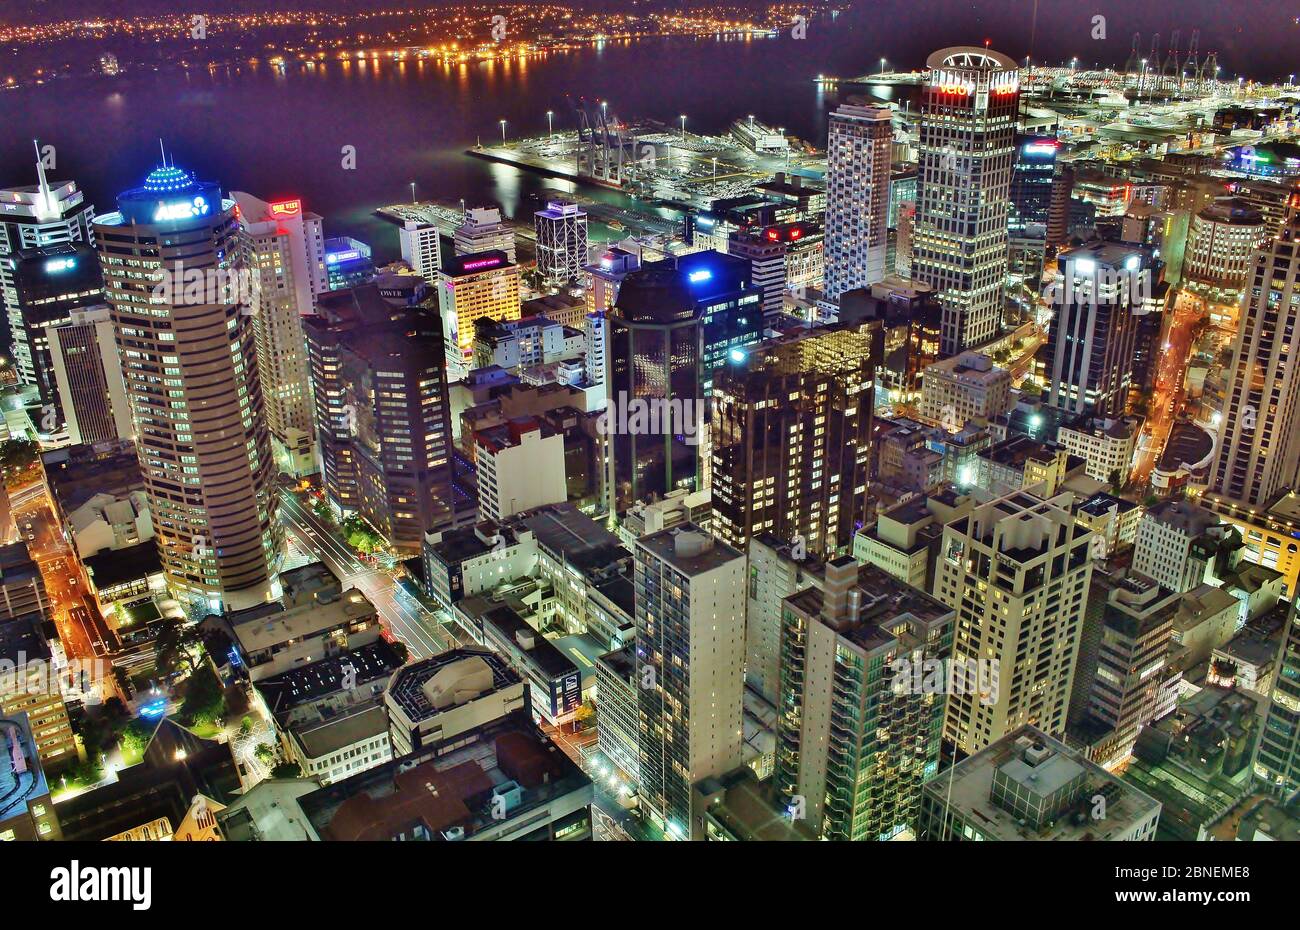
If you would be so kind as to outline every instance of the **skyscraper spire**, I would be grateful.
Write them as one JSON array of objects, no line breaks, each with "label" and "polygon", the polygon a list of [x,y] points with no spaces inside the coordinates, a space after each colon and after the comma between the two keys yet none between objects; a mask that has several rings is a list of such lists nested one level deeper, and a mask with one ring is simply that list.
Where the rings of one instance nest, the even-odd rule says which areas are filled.
[{"label": "skyscraper spire", "polygon": [[38,178],[38,192],[39,196],[38,211],[42,217],[57,215],[57,207],[49,187],[45,172],[41,148],[38,140],[33,139],[36,156],[36,163]]}]

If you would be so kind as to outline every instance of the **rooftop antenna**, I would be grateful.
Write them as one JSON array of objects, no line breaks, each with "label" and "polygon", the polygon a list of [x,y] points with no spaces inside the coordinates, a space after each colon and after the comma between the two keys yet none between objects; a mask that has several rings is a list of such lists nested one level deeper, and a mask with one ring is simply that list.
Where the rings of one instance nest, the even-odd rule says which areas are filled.
[{"label": "rooftop antenna", "polygon": [[168,167],[167,157],[164,144],[162,139],[160,136],[159,140],[160,150],[162,157],[162,167],[164,168]]}]

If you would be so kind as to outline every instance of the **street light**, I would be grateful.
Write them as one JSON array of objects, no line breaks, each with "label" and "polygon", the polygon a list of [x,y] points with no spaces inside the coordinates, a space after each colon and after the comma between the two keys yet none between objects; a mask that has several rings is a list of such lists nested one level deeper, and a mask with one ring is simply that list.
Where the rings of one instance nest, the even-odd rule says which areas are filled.
[{"label": "street light", "polygon": [[548,122],[548,140],[550,139],[553,133],[553,110],[547,110],[546,114]]},{"label": "street light", "polygon": [[713,180],[716,181],[716,177],[717,161],[718,161],[717,156],[712,156],[712,172]]},{"label": "street light", "polygon": [[882,57],[880,60],[881,68],[881,74],[883,75],[885,70],[886,62],[886,58]]},{"label": "street light", "polygon": [[416,190],[416,182],[412,181],[410,183],[412,201],[413,205],[417,203]]},{"label": "street light", "polygon": [[681,132],[682,140],[685,141],[685,128],[687,116],[683,114],[679,117],[681,125]]},{"label": "street light", "polygon": [[507,122],[504,118],[499,121],[501,127],[503,144],[504,145],[506,141],[506,128]]}]

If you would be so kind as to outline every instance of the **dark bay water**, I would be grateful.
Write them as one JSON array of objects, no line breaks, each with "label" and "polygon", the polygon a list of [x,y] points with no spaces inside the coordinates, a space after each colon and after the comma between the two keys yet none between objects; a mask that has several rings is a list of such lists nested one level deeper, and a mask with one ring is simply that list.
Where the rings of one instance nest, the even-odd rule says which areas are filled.
[{"label": "dark bay water", "polygon": [[[508,135],[545,133],[547,109],[555,111],[555,129],[572,128],[572,97],[604,98],[624,119],[655,118],[676,124],[678,113],[688,113],[688,128],[704,132],[724,131],[731,119],[750,113],[812,141],[824,138],[827,105],[812,77],[832,70],[832,50],[806,41],[758,40],[659,40],[616,44],[522,60],[447,67],[437,63],[328,61],[311,68],[293,61],[281,69],[266,65],[134,74],[56,82],[1,94],[0,187],[34,182],[32,136],[56,147],[58,178],[74,177],[101,211],[111,210],[115,193],[138,183],[159,159],[159,137],[178,164],[229,189],[242,189],[268,199],[295,196],[326,218],[327,235],[355,234],[388,256],[397,250],[394,228],[370,215],[377,206],[409,199],[412,180],[421,198],[501,203],[508,215],[536,208],[526,195],[566,184],[463,155],[479,139],[500,139],[499,119],[506,119]],[[342,147],[355,146],[356,170],[342,168]]]}]

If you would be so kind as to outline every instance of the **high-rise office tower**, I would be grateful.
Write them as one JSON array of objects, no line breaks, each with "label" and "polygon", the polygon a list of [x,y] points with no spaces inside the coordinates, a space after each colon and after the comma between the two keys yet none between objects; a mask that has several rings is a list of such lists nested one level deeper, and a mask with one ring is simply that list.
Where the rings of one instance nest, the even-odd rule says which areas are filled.
[{"label": "high-rise office tower", "polygon": [[276,463],[282,472],[298,477],[316,472],[315,431],[307,354],[301,319],[312,312],[317,294],[328,289],[321,216],[305,212],[299,199],[269,203],[242,192],[230,193],[239,207],[239,245],[242,261],[249,274],[249,310],[252,314],[266,413]]},{"label": "high-rise office tower", "polygon": [[787,282],[787,244],[780,239],[776,229],[769,229],[767,234],[745,231],[735,231],[730,234],[728,244],[728,254],[748,260],[751,265],[751,277],[754,284],[763,290],[761,306],[765,324],[775,323],[782,313]]},{"label": "high-rise office tower", "polygon": [[304,319],[310,358],[325,491],[339,513],[359,513],[402,552],[419,552],[424,534],[450,528],[469,506],[453,487],[450,417],[444,368],[446,355],[439,317],[433,306],[406,307],[385,301],[374,283],[321,296],[316,315]]},{"label": "high-rise office tower", "polygon": [[1015,152],[1010,191],[1010,207],[1008,233],[1009,255],[1008,284],[1011,288],[1023,287],[1037,290],[1043,271],[1055,165],[1059,144],[1055,138],[1018,135],[1015,141]]},{"label": "high-rise office tower", "polygon": [[1054,257],[1059,249],[1068,243],[1072,212],[1072,199],[1075,171],[1069,164],[1059,163],[1055,166],[1052,188],[1050,196],[1046,236],[1045,259]]},{"label": "high-rise office tower", "polygon": [[1266,717],[1255,757],[1255,774],[1275,789],[1281,796],[1288,797],[1300,789],[1300,614],[1294,606],[1288,613],[1285,634],[1274,675]]},{"label": "high-rise office tower", "polygon": [[922,91],[917,209],[912,239],[912,276],[938,290],[944,310],[940,352],[947,357],[992,340],[1000,331],[1007,260],[1009,198],[1019,94],[1017,63],[1005,55],[983,48],[953,46],[930,55]]},{"label": "high-rise office tower", "polygon": [[608,334],[607,311],[615,305],[622,280],[641,267],[641,251],[630,251],[616,246],[608,249],[596,263],[587,266],[586,313],[583,326],[584,336],[584,376],[590,385],[604,384],[606,372],[606,354],[605,345]]},{"label": "high-rise office tower", "polygon": [[454,230],[453,239],[454,255],[462,256],[485,252],[500,251],[506,254],[510,263],[516,263],[515,236],[513,227],[503,221],[498,208],[472,208],[465,212],[463,223]]},{"label": "high-rise office tower", "polygon": [[520,269],[501,250],[482,253],[461,254],[448,259],[439,274],[438,295],[443,337],[446,343],[446,367],[449,381],[461,381],[473,366],[473,349],[476,320],[487,317],[499,323],[517,320],[520,316]]},{"label": "high-rise office tower", "polygon": [[1045,402],[1064,411],[1114,417],[1125,413],[1130,390],[1133,386],[1133,367],[1139,318],[1156,310],[1154,278],[1157,273],[1151,251],[1144,246],[1096,241],[1061,253],[1057,262],[1065,279],[1053,291],[1053,316],[1047,341],[1039,351],[1046,377]]},{"label": "high-rise office tower", "polygon": [[52,373],[71,444],[93,443],[133,438],[130,403],[127,398],[110,310],[107,306],[97,306],[84,310],[73,310],[66,322],[49,326],[47,333]]},{"label": "high-rise office tower", "polygon": [[1055,138],[1022,135],[1015,138],[1015,159],[1011,178],[1010,195],[1009,231],[1011,238],[1033,239],[1041,242],[1045,240],[1055,174],[1055,165],[1059,144]]},{"label": "high-rise office tower", "polygon": [[975,753],[1027,723],[1053,734],[1063,735],[1092,568],[1089,551],[1093,534],[1058,505],[1020,491],[984,505],[945,526],[933,594],[959,613],[952,655],[959,668],[976,667],[981,680],[992,683],[990,688],[955,690],[950,697],[943,735],[965,753]]},{"label": "high-rise office tower", "polygon": [[151,172],[142,186],[118,195],[116,212],[97,218],[93,227],[137,436],[136,446],[166,581],[176,596],[206,602],[209,609],[236,608],[266,599],[283,544],[273,462],[258,368],[253,319],[239,299],[248,272],[241,266],[235,201],[222,198],[220,187],[168,164]]},{"label": "high-rise office tower", "polygon": [[622,281],[630,274],[641,268],[641,254],[639,250],[632,251],[613,245],[605,251],[596,262],[587,266],[586,305],[588,313],[601,312],[607,310],[615,304]]},{"label": "high-rise office tower", "polygon": [[37,366],[32,357],[14,286],[14,263],[9,261],[17,251],[79,242],[89,244],[92,238],[90,227],[94,217],[94,206],[84,203],[84,195],[73,181],[51,182],[47,180],[44,161],[38,149],[36,170],[38,181],[36,185],[8,188],[0,191],[0,283],[13,359],[20,383],[38,384]]},{"label": "high-rise office tower", "polygon": [[1087,747],[1090,759],[1108,767],[1129,757],[1141,728],[1172,708],[1177,683],[1181,678],[1181,671],[1170,673],[1169,656],[1180,595],[1146,579],[1110,573],[1095,565],[1089,598],[1084,638],[1090,647],[1081,651],[1072,701],[1082,709],[1082,719],[1070,728],[1074,741]]},{"label": "high-rise office tower", "polygon": [[638,539],[635,552],[635,677],[640,725],[639,742],[640,790],[642,803],[670,837],[683,839],[692,833],[691,788],[704,777],[724,775],[742,763],[742,719],[745,624],[745,554],[717,541],[691,523]]},{"label": "high-rise office tower", "polygon": [[711,421],[713,532],[729,544],[743,550],[750,539],[766,532],[787,543],[802,540],[807,552],[824,557],[842,554],[851,547],[853,535],[866,519],[874,400],[874,374],[883,354],[883,326],[873,321],[799,330],[738,353],[736,359],[718,369],[714,379]]},{"label": "high-rise office tower", "polygon": [[1253,507],[1260,507],[1280,489],[1300,487],[1300,367],[1294,363],[1293,343],[1300,324],[1300,193],[1293,194],[1287,219],[1280,233],[1254,253],[1246,284],[1246,293],[1230,369],[1222,438],[1210,490]]},{"label": "high-rise office tower", "polygon": [[611,510],[620,513],[635,503],[679,488],[700,489],[708,481],[704,464],[709,457],[706,402],[711,394],[714,371],[758,342],[762,331],[761,290],[752,284],[750,264],[745,260],[707,251],[645,264],[622,282],[616,306],[607,315],[607,395],[610,405],[602,428],[609,446],[606,487]]},{"label": "high-rise office tower", "polygon": [[587,215],[578,204],[565,201],[550,201],[545,209],[536,212],[534,216],[537,250],[537,268],[539,275],[550,285],[561,286],[569,282],[579,280],[589,259],[588,246]]},{"label": "high-rise office tower", "polygon": [[832,840],[887,840],[915,826],[924,781],[937,772],[946,695],[946,677],[934,672],[946,668],[953,642],[954,610],[874,566],[861,566],[847,555],[826,564],[822,589],[812,587],[784,599],[781,635],[781,677],[775,786],[792,817],[803,816],[822,838]]},{"label": "high-rise office tower", "polygon": [[1221,197],[1191,218],[1181,274],[1188,289],[1212,302],[1236,306],[1239,302],[1249,275],[1253,269],[1252,255],[1267,239],[1265,218],[1262,212],[1243,199],[1231,197]]},{"label": "high-rise office tower", "polygon": [[376,276],[371,247],[365,243],[350,237],[336,237],[324,241],[324,252],[328,289],[333,290],[345,289],[370,282]]},{"label": "high-rise office tower", "polygon": [[432,285],[437,283],[439,271],[442,265],[441,259],[440,234],[437,225],[408,219],[399,230],[399,238],[402,257],[414,271]]},{"label": "high-rise office tower", "polygon": [[18,250],[8,260],[11,289],[9,293],[14,311],[14,346],[22,351],[38,390],[40,409],[32,418],[41,442],[57,446],[66,441],[66,414],[60,397],[51,355],[48,328],[68,322],[73,314],[86,308],[103,304],[103,283],[94,249],[85,242],[70,242],[62,244]]},{"label": "high-rise office tower", "polygon": [[893,139],[890,109],[883,107],[846,105],[841,106],[831,114],[829,129],[824,263],[824,298],[834,303],[844,291],[874,284],[886,276],[892,143]]}]

